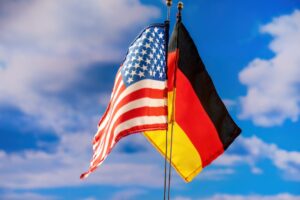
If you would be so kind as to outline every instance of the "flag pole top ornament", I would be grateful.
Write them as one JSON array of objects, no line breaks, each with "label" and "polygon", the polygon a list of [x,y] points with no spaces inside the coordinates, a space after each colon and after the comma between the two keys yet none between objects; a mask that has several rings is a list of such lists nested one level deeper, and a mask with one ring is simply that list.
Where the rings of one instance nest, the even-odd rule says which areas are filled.
[{"label": "flag pole top ornament", "polygon": [[181,2],[178,2],[178,6],[177,6],[179,11],[183,11],[182,10],[184,6],[183,2],[179,1]]},{"label": "flag pole top ornament", "polygon": [[182,11],[184,7],[184,6],[183,2],[179,1],[181,2],[178,2],[177,8],[178,8],[177,20],[180,22],[181,22],[182,16]]},{"label": "flag pole top ornament", "polygon": [[172,3],[172,0],[166,0],[167,10],[167,18],[166,23],[169,23],[170,21],[170,15]]},{"label": "flag pole top ornament", "polygon": [[166,0],[166,4],[169,8],[172,4],[172,0]]}]

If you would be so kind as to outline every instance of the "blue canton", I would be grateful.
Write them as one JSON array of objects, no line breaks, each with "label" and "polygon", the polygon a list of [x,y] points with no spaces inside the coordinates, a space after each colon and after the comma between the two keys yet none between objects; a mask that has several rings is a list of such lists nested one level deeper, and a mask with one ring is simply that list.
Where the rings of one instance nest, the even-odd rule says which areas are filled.
[{"label": "blue canton", "polygon": [[161,81],[166,81],[166,65],[165,61],[166,57],[165,52],[165,32],[164,27],[153,26],[146,29],[141,34],[130,47],[128,53],[121,69],[122,78],[126,86],[128,86],[142,80],[149,79]]}]

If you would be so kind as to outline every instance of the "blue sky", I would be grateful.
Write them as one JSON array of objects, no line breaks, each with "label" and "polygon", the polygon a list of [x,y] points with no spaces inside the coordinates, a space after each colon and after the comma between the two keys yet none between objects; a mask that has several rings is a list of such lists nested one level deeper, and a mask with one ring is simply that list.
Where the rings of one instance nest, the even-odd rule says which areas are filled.
[{"label": "blue sky", "polygon": [[[11,200],[27,199],[34,200],[46,199],[110,200],[161,199],[163,194],[163,159],[141,135],[133,135],[123,139],[117,146],[102,166],[85,181],[79,181],[79,175],[87,169],[91,156],[91,141],[96,129],[97,122],[105,110],[111,91],[115,74],[126,52],[129,45],[142,28],[153,22],[162,22],[165,17],[165,8],[162,0],[88,0],[83,2],[78,0],[54,1],[19,0],[13,1],[5,0],[0,3],[0,199]],[[243,130],[242,134],[225,154],[204,170],[192,183],[186,184],[173,171],[172,188],[172,200],[257,200],[300,200],[300,118],[300,2],[296,0],[247,0],[243,1],[231,0],[221,0],[209,1],[184,1],[183,20],[194,40],[219,93],[236,122]],[[176,10],[174,5],[172,19],[174,23]]]}]

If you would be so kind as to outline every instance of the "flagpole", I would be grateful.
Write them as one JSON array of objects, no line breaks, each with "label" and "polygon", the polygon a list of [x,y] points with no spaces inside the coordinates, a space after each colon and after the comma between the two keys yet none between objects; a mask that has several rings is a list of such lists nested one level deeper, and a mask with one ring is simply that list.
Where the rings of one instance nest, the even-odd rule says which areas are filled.
[{"label": "flagpole", "polygon": [[[177,69],[177,65],[175,65],[173,81],[173,91],[172,100],[171,119],[171,134],[170,147],[169,164],[169,168],[168,173],[169,171],[168,182],[168,200],[170,200],[171,181],[171,177],[172,167],[171,169],[172,161],[173,142],[174,129],[175,117],[175,109],[176,91],[176,79]],[[178,8],[177,19],[178,22],[181,22],[181,18],[182,14],[181,12],[183,8],[183,3],[181,2],[179,2],[177,8]],[[177,38],[177,42],[178,44],[178,40]],[[179,34],[178,32],[177,34]],[[178,36],[177,37],[178,39]]]},{"label": "flagpole", "polygon": [[[168,54],[169,36],[170,18],[170,13],[172,4],[172,0],[166,0],[167,10],[167,18],[165,22],[165,57],[166,73],[167,81],[168,79]],[[165,148],[165,152],[164,169],[164,200],[166,200],[167,196],[167,165],[168,147],[168,128],[166,129]]]}]

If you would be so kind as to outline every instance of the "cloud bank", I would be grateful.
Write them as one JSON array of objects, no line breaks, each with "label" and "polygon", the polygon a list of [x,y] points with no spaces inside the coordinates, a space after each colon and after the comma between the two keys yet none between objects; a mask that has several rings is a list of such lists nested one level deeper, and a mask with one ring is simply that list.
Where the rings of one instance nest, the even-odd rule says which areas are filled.
[{"label": "cloud bank", "polygon": [[[205,200],[299,200],[300,198],[300,196],[290,194],[286,193],[281,193],[283,194],[271,195],[235,195],[221,194],[217,194],[211,197],[203,198],[200,199]],[[191,199],[193,198],[183,197],[177,197],[173,200],[196,200],[199,198]]]},{"label": "cloud bank", "polygon": [[294,181],[300,181],[300,152],[296,151],[288,151],[280,148],[275,144],[270,144],[265,142],[256,136],[253,136],[248,138],[240,137],[234,145],[232,150],[236,152],[227,152],[222,156],[216,160],[215,165],[231,167],[236,166],[240,164],[246,164],[250,166],[252,173],[257,174],[263,173],[263,170],[257,167],[258,163],[264,160],[268,160],[272,163],[274,167],[283,172],[282,174],[284,179]]},{"label": "cloud bank", "polygon": [[[61,132],[67,127],[75,123],[75,116],[84,122],[85,116],[83,116],[67,103],[62,101],[58,94],[67,93],[69,89],[75,82],[88,80],[89,77],[83,77],[85,71],[95,63],[102,62],[121,61],[121,57],[125,55],[127,44],[131,42],[141,27],[160,15],[159,10],[152,6],[145,6],[138,0],[117,0],[111,1],[89,0],[83,2],[78,0],[50,1],[28,0],[24,1],[1,1],[1,10],[3,14],[0,19],[0,105],[8,105],[16,107],[26,114],[35,117],[40,124],[47,128],[54,128],[56,132]],[[81,97],[80,102],[95,102],[95,106],[99,104],[94,100],[100,96],[98,92],[97,96]],[[125,35],[132,35],[132,38],[126,38]],[[77,107],[85,106],[83,104]]]},{"label": "cloud bank", "polygon": [[239,77],[241,83],[247,86],[247,95],[241,98],[242,111],[240,115],[240,119],[251,119],[256,125],[265,126],[281,125],[288,119],[294,122],[298,121],[300,110],[300,53],[299,49],[300,45],[300,10],[295,10],[292,14],[282,16],[275,18],[272,22],[261,27],[261,33],[271,35],[273,39],[272,40],[269,47],[272,52],[274,52],[274,57],[270,59],[256,58],[252,61],[240,72]]}]

